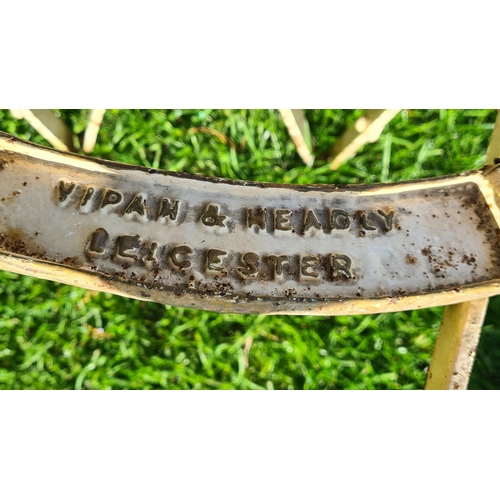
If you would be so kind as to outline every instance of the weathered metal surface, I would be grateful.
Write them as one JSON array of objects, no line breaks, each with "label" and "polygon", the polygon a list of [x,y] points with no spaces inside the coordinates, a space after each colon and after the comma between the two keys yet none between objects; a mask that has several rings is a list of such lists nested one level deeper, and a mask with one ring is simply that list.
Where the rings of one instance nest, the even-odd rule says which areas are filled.
[{"label": "weathered metal surface", "polygon": [[474,361],[481,330],[488,304],[488,297],[447,306],[445,310],[442,322],[427,375],[427,379],[425,389],[432,390],[463,390],[467,389],[468,384]]},{"label": "weathered metal surface", "polygon": [[[425,389],[435,389],[462,390],[467,388],[473,365],[482,325],[487,310],[489,298],[485,297],[476,300],[472,300],[445,306],[442,322],[427,375]],[[497,117],[485,158],[485,165],[494,165],[499,162],[500,152],[500,113]],[[488,178],[496,185],[495,189],[498,193],[498,176],[489,174]]]},{"label": "weathered metal surface", "polygon": [[500,273],[499,212],[494,187],[499,180],[496,168],[470,172],[452,177],[392,185],[346,186],[315,185],[311,186],[263,184],[183,175],[91,159],[36,146],[0,133],[0,268],[141,299],[223,312],[337,315],[392,311],[449,304],[499,293]]}]

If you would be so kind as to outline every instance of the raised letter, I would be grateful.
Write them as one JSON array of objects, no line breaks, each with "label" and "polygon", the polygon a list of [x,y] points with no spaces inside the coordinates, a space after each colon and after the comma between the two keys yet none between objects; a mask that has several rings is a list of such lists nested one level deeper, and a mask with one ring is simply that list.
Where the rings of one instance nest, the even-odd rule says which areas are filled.
[{"label": "raised letter", "polygon": [[353,277],[350,268],[352,263],[351,259],[347,255],[341,254],[330,254],[330,258],[332,267],[332,276],[333,280],[338,281],[345,279],[352,279]]},{"label": "raised letter", "polygon": [[64,202],[74,189],[76,184],[72,183],[66,184],[62,179],[59,183],[59,202]]},{"label": "raised letter", "polygon": [[101,204],[101,208],[102,208],[107,205],[112,204],[117,204],[123,199],[122,194],[116,191],[112,190],[107,190],[105,194]]},{"label": "raised letter", "polygon": [[291,210],[283,209],[276,209],[275,212],[275,230],[289,231],[293,228],[289,225],[289,218],[291,214]]},{"label": "raised letter", "polygon": [[223,215],[219,215],[219,207],[215,205],[209,205],[205,213],[203,214],[201,219],[203,223],[208,226],[213,226],[218,225],[216,226],[226,227],[222,221],[227,217]]},{"label": "raised letter", "polygon": [[100,253],[100,254],[104,253],[106,243],[108,239],[109,235],[106,230],[102,228],[98,228],[91,236],[89,248],[89,252]]},{"label": "raised letter", "polygon": [[359,219],[361,225],[364,230],[368,231],[372,231],[378,229],[374,226],[371,226],[368,221],[367,218],[366,212],[363,210],[361,210],[357,212]]},{"label": "raised letter", "polygon": [[249,229],[254,225],[259,226],[261,230],[264,230],[266,225],[266,209],[260,208],[255,208],[255,214],[253,209],[247,209],[247,222]]},{"label": "raised letter", "polygon": [[304,226],[301,234],[305,234],[309,229],[313,227],[318,230],[322,229],[322,226],[313,210],[308,210],[306,216],[304,220]]},{"label": "raised letter", "polygon": [[143,256],[143,261],[147,264],[152,265],[156,265],[158,261],[157,255],[158,245],[156,242],[152,242],[148,252],[146,256],[144,258]]},{"label": "raised letter", "polygon": [[350,221],[348,213],[342,210],[338,209],[334,209],[331,213],[331,223],[333,229],[344,230],[350,228]]},{"label": "raised letter", "polygon": [[244,268],[240,267],[237,268],[238,273],[245,279],[257,278],[258,272],[258,268],[257,263],[259,259],[259,255],[252,252],[248,252],[241,255],[240,261],[245,266]]},{"label": "raised letter", "polygon": [[319,274],[316,271],[315,265],[319,260],[318,256],[310,255],[301,256],[300,269],[302,276],[307,277],[318,278]]},{"label": "raised letter", "polygon": [[178,255],[193,255],[193,249],[185,245],[172,248],[169,254],[173,264],[180,269],[186,269],[192,266],[192,262],[186,259],[182,260],[178,259]]},{"label": "raised letter", "polygon": [[273,264],[274,270],[274,277],[283,275],[283,267],[284,263],[289,264],[289,256],[285,255],[270,255],[266,257],[268,261]]},{"label": "raised letter", "polygon": [[207,271],[216,271],[220,272],[225,271],[225,268],[217,266],[216,264],[222,264],[220,257],[224,257],[227,256],[227,252],[221,250],[215,249],[209,249],[207,253]]},{"label": "raised letter", "polygon": [[141,195],[136,195],[125,211],[125,213],[129,214],[133,212],[134,212],[138,213],[141,217],[145,215],[145,210],[146,200],[143,199]]},{"label": "raised letter", "polygon": [[179,205],[179,201],[175,199],[172,203],[169,199],[162,199],[158,215],[158,219],[161,217],[170,218],[172,221],[176,219],[178,212]]},{"label": "raised letter", "polygon": [[393,229],[393,224],[395,213],[395,212],[392,208],[389,213],[389,214],[384,213],[382,210],[376,210],[376,214],[377,213],[383,218],[386,230],[388,232]]},{"label": "raised letter", "polygon": [[120,257],[128,260],[131,259],[135,261],[138,260],[137,252],[140,248],[140,239],[138,235],[134,236],[126,235],[122,235],[117,238],[117,242],[116,257]]},{"label": "raised letter", "polygon": [[84,196],[80,204],[80,206],[85,206],[88,202],[92,196],[94,192],[94,188],[90,187],[86,190],[86,191]]}]

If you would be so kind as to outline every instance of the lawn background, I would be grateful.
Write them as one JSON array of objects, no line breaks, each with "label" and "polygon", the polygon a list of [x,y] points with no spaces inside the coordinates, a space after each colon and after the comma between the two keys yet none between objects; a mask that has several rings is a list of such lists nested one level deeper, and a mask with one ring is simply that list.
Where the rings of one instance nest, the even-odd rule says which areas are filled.
[{"label": "lawn background", "polygon": [[[0,389],[177,389],[418,389],[423,387],[443,308],[375,315],[343,317],[224,315],[137,301],[4,272],[0,274]],[[335,172],[326,165],[327,154],[336,139],[363,114],[362,110],[306,110],[317,158],[313,166],[304,168],[277,110],[107,110],[93,156],[153,168],[238,179],[304,184],[315,183],[374,183],[433,177],[481,167],[496,116],[496,110],[404,110],[392,120],[376,143],[368,145]],[[500,298],[491,299],[469,388],[473,389],[500,388],[499,304]],[[0,130],[40,144],[50,146],[26,122],[13,119],[8,110],[0,110]],[[88,110],[59,110],[60,115],[77,134],[86,128]]]}]

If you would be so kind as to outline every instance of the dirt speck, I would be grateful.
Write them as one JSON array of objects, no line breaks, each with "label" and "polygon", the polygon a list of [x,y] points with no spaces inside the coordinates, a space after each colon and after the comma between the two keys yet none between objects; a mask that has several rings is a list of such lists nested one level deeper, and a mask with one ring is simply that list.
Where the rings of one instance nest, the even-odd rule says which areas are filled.
[{"label": "dirt speck", "polygon": [[423,249],[422,248],[421,254],[427,257],[431,254],[431,252],[430,247],[428,247]]},{"label": "dirt speck", "polygon": [[475,257],[472,255],[468,256],[467,254],[464,254],[462,259],[462,263],[465,263],[470,266],[474,264],[476,261]]}]

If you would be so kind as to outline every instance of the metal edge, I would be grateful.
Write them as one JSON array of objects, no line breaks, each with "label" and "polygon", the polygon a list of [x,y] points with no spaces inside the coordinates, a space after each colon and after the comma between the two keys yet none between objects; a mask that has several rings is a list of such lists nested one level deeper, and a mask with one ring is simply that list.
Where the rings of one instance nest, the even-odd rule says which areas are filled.
[{"label": "metal edge", "polygon": [[[82,270],[76,270],[60,264],[46,262],[0,252],[0,267],[6,271],[49,280],[96,291],[111,293],[140,300],[158,302],[168,305],[226,313],[251,314],[265,314],[308,315],[329,316],[367,314],[411,310],[448,305],[470,300],[493,296],[500,293],[500,280],[492,280],[478,284],[466,285],[450,290],[427,292],[415,295],[392,297],[338,299],[334,298],[312,299],[289,297],[254,297],[238,294],[224,294],[224,302],[220,302],[223,295],[188,289],[179,289],[129,281],[119,277],[111,277],[103,274]],[[294,310],[289,309],[292,302]]]}]

